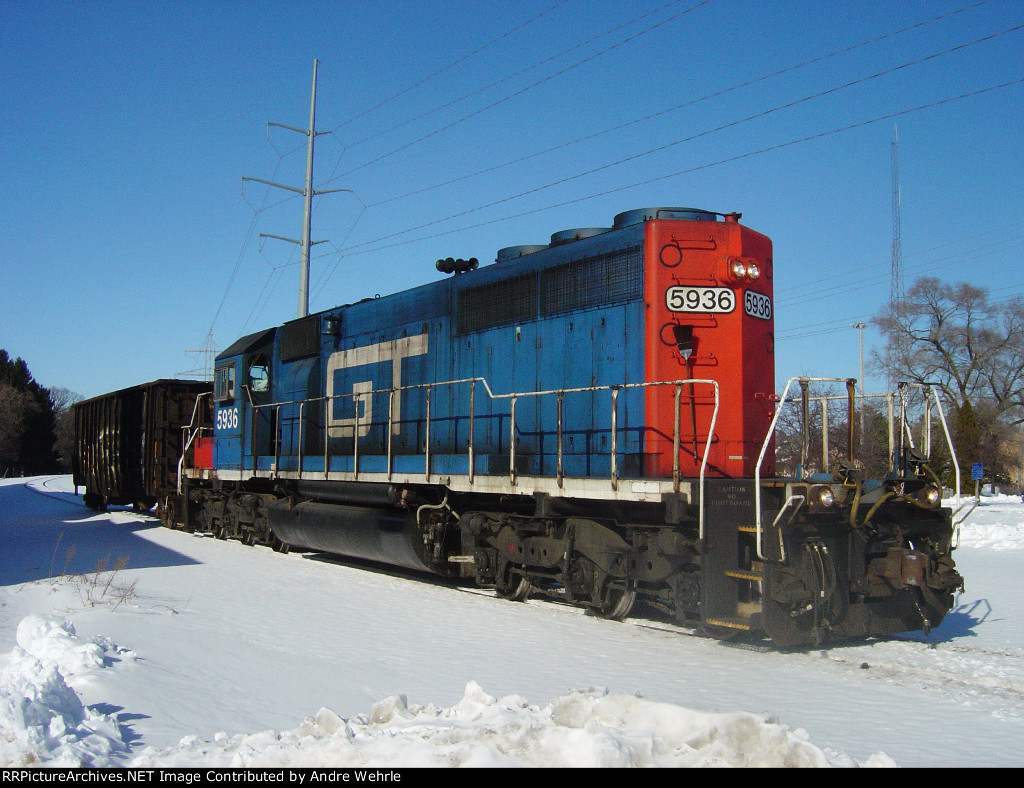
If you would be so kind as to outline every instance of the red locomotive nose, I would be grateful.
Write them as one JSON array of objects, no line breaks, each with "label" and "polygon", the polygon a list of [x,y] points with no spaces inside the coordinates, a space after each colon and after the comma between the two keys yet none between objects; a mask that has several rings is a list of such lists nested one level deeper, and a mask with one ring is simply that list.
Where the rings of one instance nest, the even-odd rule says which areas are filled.
[{"label": "red locomotive nose", "polygon": [[[773,295],[771,273],[772,248],[770,239],[739,224],[739,214],[728,214],[723,221],[648,220],[645,231],[646,380],[653,381],[688,379],[718,382],[719,406],[715,412],[715,388],[711,382],[687,384],[681,392],[679,472],[686,476],[698,475],[706,455],[708,475],[728,477],[751,477],[772,417],[771,395],[774,391]],[[660,387],[647,391],[648,473],[655,477],[673,473],[673,438],[677,416],[672,390]],[[762,467],[763,473],[774,473],[773,469]]]}]

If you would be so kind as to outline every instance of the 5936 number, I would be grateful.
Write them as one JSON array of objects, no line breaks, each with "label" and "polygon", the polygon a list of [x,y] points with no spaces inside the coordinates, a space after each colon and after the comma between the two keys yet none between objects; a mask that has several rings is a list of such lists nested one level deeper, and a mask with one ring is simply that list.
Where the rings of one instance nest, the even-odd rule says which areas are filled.
[{"label": "5936 number", "polygon": [[730,313],[735,309],[736,303],[734,292],[730,288],[720,287],[699,287],[673,286],[666,290],[666,304],[668,309],[674,312],[697,313],[714,313],[719,314]]}]

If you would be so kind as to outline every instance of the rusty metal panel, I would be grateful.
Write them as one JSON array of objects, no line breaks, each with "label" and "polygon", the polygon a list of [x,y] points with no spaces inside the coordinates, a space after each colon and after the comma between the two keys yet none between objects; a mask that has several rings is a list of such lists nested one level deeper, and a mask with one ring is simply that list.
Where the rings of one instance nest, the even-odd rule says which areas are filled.
[{"label": "rusty metal panel", "polygon": [[[198,398],[212,390],[211,383],[196,381],[161,380],[103,395],[74,404],[74,436],[73,481],[99,502],[116,505],[143,504],[147,507],[176,487],[178,461],[184,445],[183,428],[192,420]],[[208,415],[204,412],[197,414],[205,423],[209,423]]]}]

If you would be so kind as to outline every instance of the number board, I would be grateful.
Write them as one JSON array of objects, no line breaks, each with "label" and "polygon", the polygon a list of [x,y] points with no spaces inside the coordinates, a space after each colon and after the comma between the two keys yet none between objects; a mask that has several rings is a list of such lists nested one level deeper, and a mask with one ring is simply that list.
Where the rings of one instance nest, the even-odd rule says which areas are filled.
[{"label": "number board", "polygon": [[746,314],[759,319],[768,320],[772,320],[772,306],[771,297],[749,290],[745,292],[744,301],[744,306]]},{"label": "number board", "polygon": [[708,313],[723,314],[730,313],[735,309],[736,303],[735,296],[732,289],[724,287],[701,287],[673,286],[666,289],[666,304],[668,309],[673,312],[692,313]]}]

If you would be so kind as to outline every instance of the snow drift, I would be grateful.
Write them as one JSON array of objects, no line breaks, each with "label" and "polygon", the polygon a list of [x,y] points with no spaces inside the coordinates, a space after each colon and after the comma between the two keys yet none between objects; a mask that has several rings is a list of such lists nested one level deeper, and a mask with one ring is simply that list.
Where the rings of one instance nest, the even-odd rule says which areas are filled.
[{"label": "snow drift", "polygon": [[[68,621],[31,614],[19,623],[17,644],[0,676],[0,766],[260,767],[457,767],[530,766],[563,767],[815,767],[856,765],[851,758],[827,753],[807,741],[806,734],[751,713],[711,714],[598,689],[569,692],[542,708],[530,705],[521,696],[493,697],[470,681],[460,702],[449,709],[409,704],[404,696],[391,696],[374,705],[369,714],[346,720],[325,707],[291,731],[215,736],[212,742],[187,735],[178,746],[161,750],[149,748],[133,758],[115,718],[83,706],[67,678],[81,678],[135,655],[107,641],[81,641]],[[879,754],[870,765],[893,765],[889,758]]]}]

